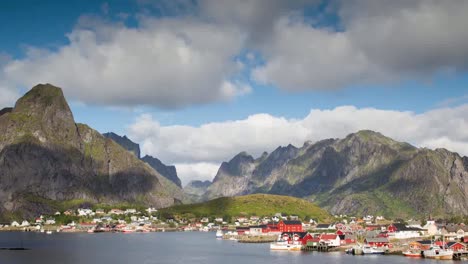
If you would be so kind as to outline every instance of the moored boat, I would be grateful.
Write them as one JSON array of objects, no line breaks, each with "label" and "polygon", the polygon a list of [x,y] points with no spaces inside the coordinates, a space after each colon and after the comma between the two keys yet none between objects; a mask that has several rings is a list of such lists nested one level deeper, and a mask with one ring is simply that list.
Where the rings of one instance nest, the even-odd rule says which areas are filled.
[{"label": "moored boat", "polygon": [[422,257],[422,255],[420,251],[419,252],[417,251],[412,250],[408,250],[401,253],[406,257],[418,258]]},{"label": "moored boat", "polygon": [[270,249],[273,250],[277,250],[294,251],[300,251],[302,247],[300,244],[290,244],[286,242],[275,242],[270,244]]},{"label": "moored boat", "polygon": [[218,229],[216,233],[216,238],[218,239],[222,239],[223,238],[223,234],[222,230]]},{"label": "moored boat", "polygon": [[385,252],[386,251],[382,248],[373,247],[368,245],[363,245],[362,250],[362,252],[364,255],[369,254],[384,254]]},{"label": "moored boat", "polygon": [[452,260],[453,258],[453,251],[441,248],[442,247],[436,246],[431,246],[430,249],[423,251],[423,254],[425,258],[441,260]]}]

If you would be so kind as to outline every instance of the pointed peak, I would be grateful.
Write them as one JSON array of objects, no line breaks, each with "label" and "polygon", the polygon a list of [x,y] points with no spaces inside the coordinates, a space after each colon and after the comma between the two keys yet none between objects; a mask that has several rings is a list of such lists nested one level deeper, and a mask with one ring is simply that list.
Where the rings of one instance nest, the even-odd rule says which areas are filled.
[{"label": "pointed peak", "polygon": [[61,88],[54,86],[50,84],[39,84],[35,86],[17,101],[15,106],[14,111],[18,112],[19,111],[35,110],[40,111],[52,107],[58,110],[64,110],[68,112],[72,112],[71,111],[65,98]]}]

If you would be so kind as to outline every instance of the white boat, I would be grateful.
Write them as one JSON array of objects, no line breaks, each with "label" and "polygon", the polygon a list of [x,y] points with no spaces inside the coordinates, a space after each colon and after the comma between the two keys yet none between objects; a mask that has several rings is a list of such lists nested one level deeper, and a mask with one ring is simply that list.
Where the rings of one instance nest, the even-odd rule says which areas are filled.
[{"label": "white boat", "polygon": [[52,234],[52,232],[53,231],[50,230],[46,231],[46,234]]},{"label": "white boat", "polygon": [[453,252],[452,250],[442,249],[441,247],[433,245],[427,250],[423,251],[423,254],[425,258],[435,259],[442,260],[452,260],[453,258]]},{"label": "white boat", "polygon": [[302,247],[302,245],[298,244],[290,244],[287,242],[275,242],[270,244],[270,249],[273,250],[278,250],[295,251],[300,251]]},{"label": "white boat", "polygon": [[223,238],[223,234],[222,230],[218,229],[216,233],[216,238],[218,239],[222,239]]},{"label": "white boat", "polygon": [[364,255],[369,254],[384,254],[385,252],[386,251],[382,248],[373,247],[369,245],[363,245],[362,248],[362,252]]}]

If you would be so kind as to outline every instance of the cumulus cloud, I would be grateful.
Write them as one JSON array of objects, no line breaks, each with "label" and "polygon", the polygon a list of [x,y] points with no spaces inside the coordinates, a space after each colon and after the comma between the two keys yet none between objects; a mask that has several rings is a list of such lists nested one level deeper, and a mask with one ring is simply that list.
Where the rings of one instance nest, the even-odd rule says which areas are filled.
[{"label": "cumulus cloud", "polygon": [[[353,106],[343,106],[328,110],[314,109],[303,119],[288,119],[267,114],[256,114],[242,120],[209,123],[199,126],[162,126],[149,115],[145,114],[139,117],[128,129],[130,137],[141,144],[143,152],[160,158],[166,162],[178,164],[183,164],[183,169],[178,172],[185,179],[210,179],[215,176],[213,164],[219,164],[230,159],[239,152],[246,151],[255,156],[259,156],[264,151],[270,152],[280,145],[292,144],[300,147],[306,141],[315,141],[327,138],[343,138],[348,134],[364,129],[369,129],[380,132],[397,140],[408,142],[419,147],[439,148],[443,147],[464,155],[468,155],[468,136],[466,132],[468,128],[468,104],[457,107],[437,109],[419,114],[412,112],[384,110],[372,108],[357,108]],[[202,169],[207,168],[206,164],[210,164],[209,169]]]},{"label": "cumulus cloud", "polygon": [[[441,72],[466,72],[468,68],[468,31],[464,29],[468,21],[468,2],[460,0],[446,2],[437,0],[385,1],[358,0],[325,2],[313,0],[284,1],[278,0],[247,0],[243,1],[213,0],[193,0],[161,1],[139,0],[142,6],[152,5],[158,11],[159,17],[149,17],[150,12],[137,13],[138,25],[130,28],[121,22],[110,23],[84,17],[68,35],[69,43],[53,51],[30,46],[24,58],[13,60],[2,66],[0,57],[0,77],[9,88],[28,87],[40,82],[54,83],[64,88],[68,96],[87,103],[132,106],[141,104],[167,108],[175,108],[226,100],[249,93],[254,85],[245,80],[235,80],[246,72],[254,82],[273,85],[285,90],[335,89],[362,84],[375,84],[430,78]],[[254,51],[259,60],[240,70],[236,58],[247,52]],[[326,20],[329,14],[337,18]]]},{"label": "cumulus cloud", "polygon": [[242,48],[244,36],[237,28],[226,26],[220,27],[191,17],[177,18],[158,18],[140,17],[138,28],[130,28],[118,23],[112,24],[88,18],[82,18],[80,23],[68,36],[70,43],[54,51],[30,47],[25,58],[11,61],[4,66],[1,75],[11,86],[25,86],[30,87],[40,82],[52,83],[65,89],[68,96],[84,102],[111,105],[148,105],[171,108],[228,99],[249,92],[245,85],[241,85],[230,79],[238,71],[236,62],[232,59]]},{"label": "cumulus cloud", "polygon": [[220,164],[216,163],[200,162],[198,163],[179,163],[173,164],[176,166],[178,175],[181,180],[182,185],[186,185],[192,180],[196,179],[197,180],[212,180],[214,174],[216,174]]},{"label": "cumulus cloud", "polygon": [[265,58],[266,64],[257,67],[252,73],[255,79],[263,83],[269,83],[288,90],[323,89],[335,89],[358,84],[375,83],[384,83],[409,79],[432,78],[436,73],[455,71],[467,72],[468,66],[468,32],[463,28],[468,22],[466,14],[468,10],[468,1],[454,1],[446,2],[426,0],[406,1],[381,1],[355,0],[353,1],[340,1],[336,11],[341,23],[342,31],[329,28],[314,27],[305,17],[284,17],[277,19],[272,35],[273,41],[260,48]]}]

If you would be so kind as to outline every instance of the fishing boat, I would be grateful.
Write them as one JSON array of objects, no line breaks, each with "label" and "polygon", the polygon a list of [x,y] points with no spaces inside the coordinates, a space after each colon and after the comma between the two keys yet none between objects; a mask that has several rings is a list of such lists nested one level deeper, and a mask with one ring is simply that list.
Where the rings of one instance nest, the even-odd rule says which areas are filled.
[{"label": "fishing boat", "polygon": [[221,229],[218,229],[216,233],[216,238],[218,239],[222,239],[223,237],[223,233]]},{"label": "fishing boat", "polygon": [[270,244],[270,249],[273,250],[278,250],[295,251],[300,251],[302,247],[302,245],[298,244],[289,244],[288,242],[284,241],[282,242],[275,242]]},{"label": "fishing boat", "polygon": [[423,251],[423,254],[425,258],[441,260],[452,260],[453,258],[453,252],[452,250],[444,249],[438,246],[434,245],[427,250]]},{"label": "fishing boat", "polygon": [[417,258],[423,257],[422,256],[422,255],[420,251],[410,250],[408,250],[401,253],[406,257]]},{"label": "fishing boat", "polygon": [[384,254],[385,252],[386,251],[382,248],[373,247],[369,245],[363,245],[362,248],[362,254],[366,255],[369,254]]}]

